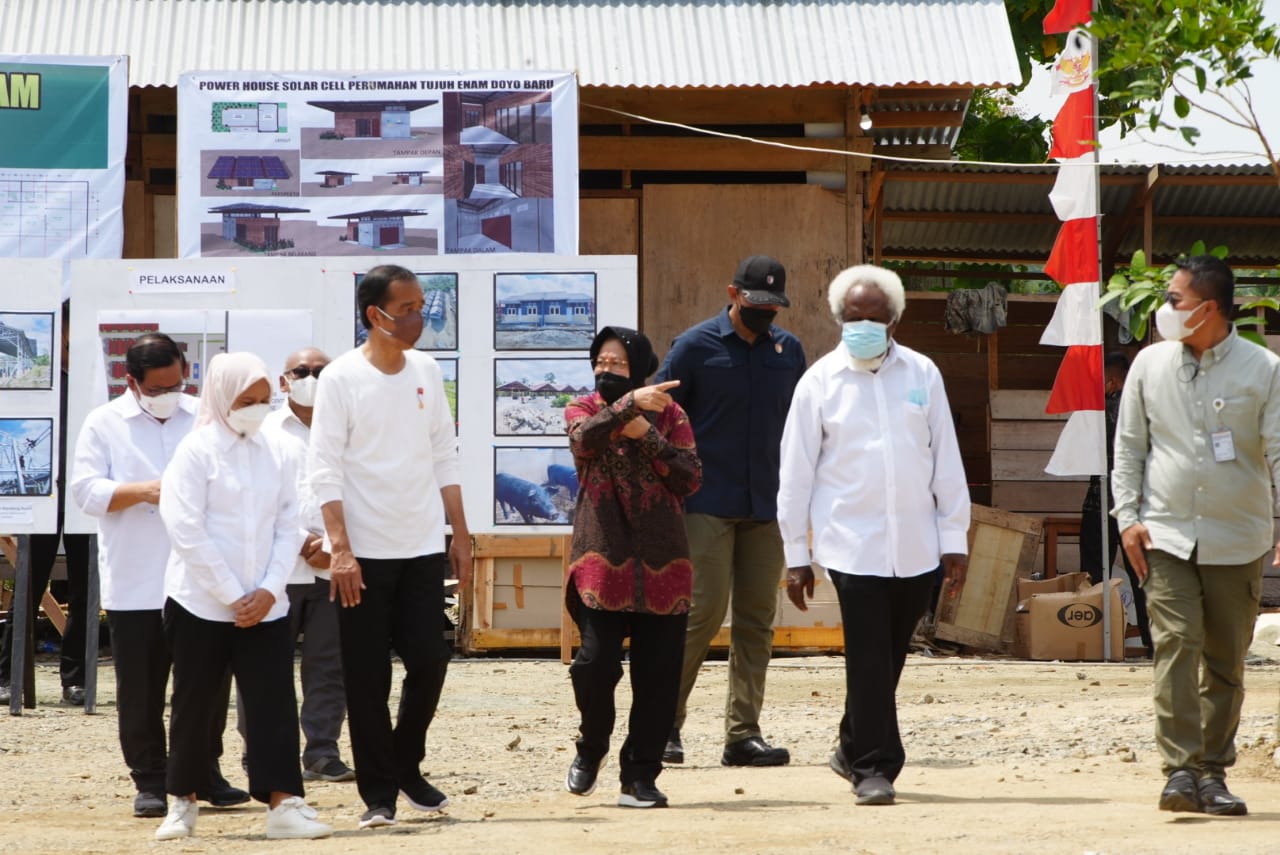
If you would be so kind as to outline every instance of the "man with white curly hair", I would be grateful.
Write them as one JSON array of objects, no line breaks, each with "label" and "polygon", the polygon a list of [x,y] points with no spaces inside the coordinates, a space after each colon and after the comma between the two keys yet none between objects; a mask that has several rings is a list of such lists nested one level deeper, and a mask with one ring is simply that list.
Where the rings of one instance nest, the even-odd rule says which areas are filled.
[{"label": "man with white curly hair", "polygon": [[[829,286],[829,302],[835,319],[842,325],[842,343],[812,366],[798,383],[784,430],[778,512],[786,559],[788,596],[799,610],[807,610],[805,596],[813,597],[813,563],[826,570],[840,601],[846,661],[846,696],[837,749],[830,759],[831,769],[851,783],[859,805],[889,805],[896,799],[893,783],[906,761],[897,721],[895,691],[913,631],[926,610],[940,573],[950,595],[958,593],[966,572],[970,498],[941,373],[929,358],[894,341],[892,335],[905,309],[904,287],[895,272],[862,264],[839,273]],[[813,552],[807,539],[812,526]]]}]

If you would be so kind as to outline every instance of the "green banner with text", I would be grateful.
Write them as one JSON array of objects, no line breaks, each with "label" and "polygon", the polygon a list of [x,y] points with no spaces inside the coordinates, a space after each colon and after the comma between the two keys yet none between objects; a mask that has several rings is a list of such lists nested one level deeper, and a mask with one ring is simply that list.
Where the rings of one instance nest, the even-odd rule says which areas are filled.
[{"label": "green banner with text", "polygon": [[105,169],[108,165],[109,85],[110,69],[104,66],[0,63],[0,168],[56,170],[61,169]]}]

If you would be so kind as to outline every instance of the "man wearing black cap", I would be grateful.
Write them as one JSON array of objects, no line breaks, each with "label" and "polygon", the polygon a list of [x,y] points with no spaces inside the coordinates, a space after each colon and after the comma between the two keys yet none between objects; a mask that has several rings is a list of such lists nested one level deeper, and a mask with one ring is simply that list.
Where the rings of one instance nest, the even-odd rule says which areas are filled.
[{"label": "man wearing black cap", "polygon": [[777,520],[781,436],[794,388],[807,367],[799,339],[773,324],[779,310],[790,305],[785,293],[786,269],[772,257],[758,255],[742,260],[727,291],[730,303],[721,313],[679,334],[655,380],[680,380],[670,394],[688,413],[704,468],[703,488],[686,500],[686,527],[694,570],[693,603],[689,617],[677,714],[663,760],[670,763],[684,762],[680,731],[685,719],[687,701],[704,658],[732,602],[731,639],[723,764],[733,766],[774,766],[789,763],[789,751],[766,744],[759,725],[767,667],[771,653],[778,590],[785,561]]}]

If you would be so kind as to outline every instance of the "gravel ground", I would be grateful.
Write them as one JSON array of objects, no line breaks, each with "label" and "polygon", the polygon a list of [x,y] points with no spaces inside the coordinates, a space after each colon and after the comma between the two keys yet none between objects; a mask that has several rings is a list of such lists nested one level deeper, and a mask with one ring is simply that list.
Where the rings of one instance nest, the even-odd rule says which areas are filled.
[{"label": "gravel ground", "polygon": [[[826,768],[843,697],[842,659],[835,657],[780,658],[771,666],[764,725],[768,740],[791,748],[793,763],[782,769],[738,769],[719,766],[725,663],[709,662],[691,701],[684,766],[669,768],[658,781],[673,803],[670,810],[638,811],[617,808],[616,758],[611,758],[592,797],[578,798],[564,792],[561,781],[572,756],[576,716],[565,666],[553,661],[475,659],[455,661],[429,741],[424,771],[453,801],[442,815],[419,818],[402,802],[398,827],[377,831],[355,830],[362,807],[353,784],[310,785],[307,796],[336,830],[331,840],[283,845],[318,853],[446,850],[452,853],[683,851],[739,853],[849,852],[1048,853],[1264,853],[1280,851],[1280,773],[1271,765],[1280,667],[1251,665],[1232,787],[1250,801],[1249,818],[1219,818],[1161,813],[1154,806],[1162,783],[1152,735],[1149,664],[1142,662],[1111,664],[1037,663],[911,656],[899,690],[900,718],[908,755],[895,808],[857,808],[846,784]],[[132,788],[117,750],[113,671],[103,662],[98,715],[58,705],[56,665],[39,665],[40,708],[0,722],[0,851],[127,853],[164,850],[187,853],[279,851],[264,839],[262,807],[202,811],[195,839],[165,844],[152,842],[156,821],[131,818]],[[226,775],[240,785],[238,739],[229,727]],[[618,693],[622,721],[629,698],[625,680]]]}]

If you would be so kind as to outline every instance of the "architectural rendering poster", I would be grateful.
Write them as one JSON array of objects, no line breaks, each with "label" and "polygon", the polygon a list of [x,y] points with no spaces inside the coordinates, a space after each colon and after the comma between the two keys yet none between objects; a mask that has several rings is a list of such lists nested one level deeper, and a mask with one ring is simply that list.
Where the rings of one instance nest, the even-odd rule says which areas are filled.
[{"label": "architectural rendering poster", "polygon": [[18,56],[0,55],[0,257],[77,259],[84,258],[120,258],[123,245],[123,205],[127,135],[127,57]]},{"label": "architectural rendering poster", "polygon": [[572,74],[523,72],[352,74],[241,72],[198,72],[181,75],[178,88],[178,140],[179,248],[181,256],[427,256],[472,253],[577,253],[577,84]]}]

